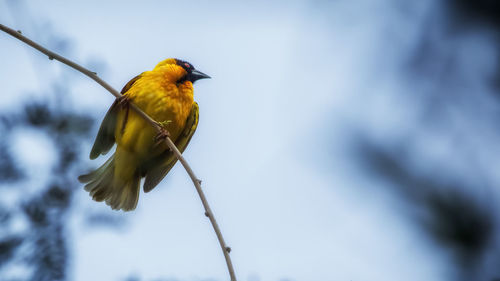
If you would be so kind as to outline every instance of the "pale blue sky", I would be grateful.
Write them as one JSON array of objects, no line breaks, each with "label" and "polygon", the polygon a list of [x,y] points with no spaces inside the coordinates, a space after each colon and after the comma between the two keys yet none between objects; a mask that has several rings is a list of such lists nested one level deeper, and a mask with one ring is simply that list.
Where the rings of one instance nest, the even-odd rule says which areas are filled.
[{"label": "pale blue sky", "polygon": [[[402,14],[393,0],[337,1],[331,3],[302,1],[252,2],[174,1],[105,1],[37,1],[11,9],[0,0],[0,21],[41,42],[49,42],[40,26],[50,22],[51,29],[69,39],[73,47],[72,59],[87,66],[93,59],[106,62],[106,71],[100,75],[118,90],[131,78],[168,57],[183,58],[214,79],[196,82],[195,97],[201,107],[199,128],[184,155],[203,182],[203,186],[228,243],[232,248],[231,256],[239,279],[252,281],[299,280],[442,280],[450,273],[445,266],[446,253],[434,253],[432,244],[426,242],[410,223],[400,216],[391,196],[380,189],[367,187],[378,184],[357,171],[344,148],[342,136],[346,127],[355,123],[378,137],[413,130],[418,109],[408,104],[408,99],[395,96],[403,89],[408,89],[399,75],[402,61],[413,46],[435,1],[421,1],[410,5],[410,13]],[[182,167],[176,166],[165,180],[151,193],[141,195],[137,211],[121,215],[128,217],[127,228],[90,230],[82,226],[80,214],[95,209],[112,212],[105,204],[93,202],[82,188],[76,198],[71,236],[72,263],[71,273],[75,281],[94,280],[119,280],[133,274],[147,280],[162,277],[178,278],[182,280],[227,280],[226,267],[215,237],[192,185]],[[43,81],[74,71],[49,60],[6,35],[0,33],[0,79],[3,89],[1,109],[21,104],[24,97],[50,90]],[[78,108],[102,118],[114,97],[85,77],[69,73],[71,84],[71,98]],[[38,149],[25,160],[38,169],[49,156],[39,143]],[[94,168],[105,159],[89,162]]]}]

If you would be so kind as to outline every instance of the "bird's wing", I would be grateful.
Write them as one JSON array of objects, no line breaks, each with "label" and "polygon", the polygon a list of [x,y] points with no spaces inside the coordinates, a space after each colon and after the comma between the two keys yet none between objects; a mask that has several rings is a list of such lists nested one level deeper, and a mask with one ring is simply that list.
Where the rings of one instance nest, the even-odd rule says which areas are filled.
[{"label": "bird's wing", "polygon": [[[102,122],[95,141],[90,154],[90,159],[94,159],[101,155],[105,155],[113,146],[115,142],[115,131],[117,120],[118,113],[120,109],[120,107],[116,99],[106,114]],[[122,89],[121,94],[125,94],[132,86],[143,74],[139,74],[128,82]]]},{"label": "bird's wing", "polygon": [[[156,157],[144,164],[141,170],[145,171],[145,181],[143,187],[145,192],[149,192],[162,180],[175,164],[178,160],[170,150],[166,150],[165,152]],[[185,150],[197,128],[199,116],[199,109],[198,104],[194,102],[188,118],[183,130],[174,143],[181,153]]]}]

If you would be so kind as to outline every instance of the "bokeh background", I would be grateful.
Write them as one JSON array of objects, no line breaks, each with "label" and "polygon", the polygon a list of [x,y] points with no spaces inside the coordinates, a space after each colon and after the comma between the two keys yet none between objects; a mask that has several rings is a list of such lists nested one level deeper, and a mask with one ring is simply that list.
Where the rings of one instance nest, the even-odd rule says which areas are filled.
[{"label": "bokeh background", "polygon": [[[252,1],[28,1],[0,0],[0,22],[21,31],[34,40],[90,68],[119,90],[130,78],[168,57],[183,58],[214,78],[195,84],[195,98],[201,107],[199,129],[184,155],[200,178],[227,241],[239,281],[294,280],[500,280],[500,256],[498,204],[500,192],[500,5],[490,0]],[[178,165],[152,193],[141,195],[137,211],[127,213],[111,211],[105,204],[93,202],[75,178],[106,160],[89,161],[88,154],[100,122],[114,97],[80,73],[45,57],[2,32],[0,44],[0,280],[118,280],[141,281],[228,280],[226,267],[214,234],[186,172]]]}]

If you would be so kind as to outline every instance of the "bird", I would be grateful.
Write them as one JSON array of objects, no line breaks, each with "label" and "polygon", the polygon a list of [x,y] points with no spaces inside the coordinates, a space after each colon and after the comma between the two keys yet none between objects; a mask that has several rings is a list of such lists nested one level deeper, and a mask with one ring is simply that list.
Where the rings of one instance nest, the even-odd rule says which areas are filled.
[{"label": "bird", "polygon": [[160,125],[172,140],[181,153],[185,150],[198,126],[199,112],[199,105],[194,101],[193,88],[193,83],[198,80],[211,77],[196,69],[189,62],[173,58],[169,58],[160,62],[150,71],[146,71],[131,79],[123,88],[121,92],[123,96],[116,99],[107,112],[102,122],[90,153],[90,159],[95,159],[99,156],[107,154],[116,142],[116,149],[113,155],[101,166],[92,172],[79,176],[78,180],[85,184],[84,188],[95,201],[104,202],[114,210],[132,211],[136,208],[139,197],[141,179],[144,178],[143,190],[146,194],[158,185],[176,163],[177,159],[164,142],[158,141],[158,133],[146,120],[133,110],[129,110],[131,102],[148,115]]}]

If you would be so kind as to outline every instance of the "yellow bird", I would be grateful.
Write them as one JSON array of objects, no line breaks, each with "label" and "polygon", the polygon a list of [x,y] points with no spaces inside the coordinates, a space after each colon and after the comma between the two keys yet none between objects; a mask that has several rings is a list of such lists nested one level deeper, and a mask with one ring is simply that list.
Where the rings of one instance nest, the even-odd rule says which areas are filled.
[{"label": "yellow bird", "polygon": [[116,152],[102,166],[91,173],[79,176],[80,182],[86,183],[85,188],[95,201],[105,201],[112,209],[128,211],[135,209],[138,202],[141,178],[145,177],[143,188],[145,193],[151,191],[166,175],[178,160],[163,142],[159,143],[155,141],[156,131],[152,126],[134,111],[129,109],[129,100],[159,123],[169,132],[169,136],[181,152],[186,148],[197,127],[198,121],[198,106],[193,97],[193,83],[197,80],[210,77],[194,68],[190,63],[177,59],[169,58],[157,64],[153,70],[144,72],[127,83],[122,90],[123,97],[116,100],[108,111],[102,122],[90,155],[90,160],[107,153],[116,142]]}]

